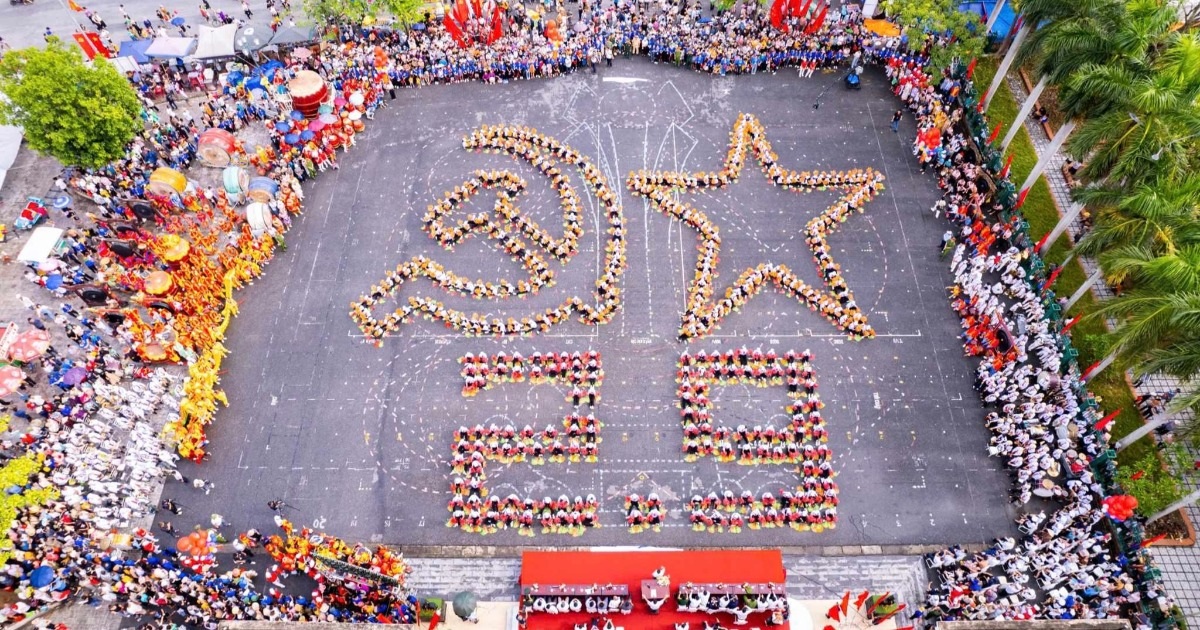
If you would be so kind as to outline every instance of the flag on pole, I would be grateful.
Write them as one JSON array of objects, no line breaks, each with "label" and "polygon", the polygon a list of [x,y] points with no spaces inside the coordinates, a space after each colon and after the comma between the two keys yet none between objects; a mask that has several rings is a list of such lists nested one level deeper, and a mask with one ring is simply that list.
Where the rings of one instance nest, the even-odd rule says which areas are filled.
[{"label": "flag on pole", "polygon": [[73,0],[68,0],[68,6],[72,11],[77,12],[82,12],[86,9]]},{"label": "flag on pole", "polygon": [[773,0],[769,13],[769,19],[772,26],[778,29],[783,27],[783,21],[785,5],[788,0]]},{"label": "flag on pole", "polygon": [[829,3],[828,0],[821,8],[817,15],[810,25],[805,30],[805,34],[813,34],[819,31],[823,25],[825,19],[829,8]]}]

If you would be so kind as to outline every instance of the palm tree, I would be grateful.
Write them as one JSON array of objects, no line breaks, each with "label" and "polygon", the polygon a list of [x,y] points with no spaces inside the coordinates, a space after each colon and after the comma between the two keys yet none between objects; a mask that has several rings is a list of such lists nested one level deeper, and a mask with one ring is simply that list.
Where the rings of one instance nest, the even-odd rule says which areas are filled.
[{"label": "palm tree", "polygon": [[[1040,84],[1051,83],[1059,86],[1058,107],[1067,119],[1040,156],[1037,164],[1021,187],[1024,191],[1037,180],[1052,157],[1071,135],[1079,119],[1087,120],[1106,114],[1125,101],[1123,93],[1114,93],[1100,75],[1110,73],[1124,77],[1129,81],[1154,75],[1153,63],[1161,49],[1175,38],[1175,8],[1159,0],[1129,0],[1125,2],[1108,2],[1104,0],[1089,0],[1068,17],[1062,17],[1035,31],[1025,43],[1026,55],[1035,60],[1041,75]],[[1087,80],[1097,74],[1099,81]]]},{"label": "palm tree", "polygon": [[1118,321],[1117,329],[1108,337],[1109,355],[1094,368],[1088,370],[1087,379],[1117,360],[1125,365],[1136,364],[1156,350],[1173,346],[1181,341],[1200,338],[1200,243],[1178,248],[1173,254],[1157,256],[1145,248],[1129,247],[1114,252],[1107,257],[1110,268],[1116,270],[1114,277],[1131,281],[1133,289],[1100,305],[1087,317],[1113,318]]},{"label": "palm tree", "polygon": [[1190,174],[1181,181],[1173,181],[1163,178],[1137,184],[1129,189],[1119,186],[1103,186],[1089,187],[1076,194],[1078,200],[1094,208],[1101,208],[1096,214],[1093,230],[1078,243],[1077,250],[1083,255],[1100,257],[1102,266],[1107,268],[1105,253],[1129,247],[1144,249],[1154,254],[1171,254],[1181,246],[1200,242],[1200,207],[1196,204],[1200,196],[1200,175]]},{"label": "palm tree", "polygon": [[1147,50],[1158,53],[1154,60],[1127,55],[1123,64],[1088,64],[1078,70],[1065,92],[1075,95],[1073,100],[1090,112],[1090,116],[1071,140],[1068,149],[1071,154],[1087,162],[1081,173],[1083,180],[1095,182],[1106,181],[1127,185],[1157,177],[1173,180],[1190,174],[1195,153],[1189,140],[1200,136],[1200,33],[1172,34],[1168,45]]}]

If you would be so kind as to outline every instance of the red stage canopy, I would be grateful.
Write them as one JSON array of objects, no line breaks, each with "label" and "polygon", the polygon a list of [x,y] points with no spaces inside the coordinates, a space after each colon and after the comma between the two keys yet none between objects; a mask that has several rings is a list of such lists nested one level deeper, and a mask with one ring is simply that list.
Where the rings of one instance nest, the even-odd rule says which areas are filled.
[{"label": "red stage canopy", "polygon": [[[636,551],[628,552],[576,551],[564,552],[530,551],[524,553],[520,581],[522,588],[532,585],[558,585],[627,584],[634,603],[633,613],[628,615],[616,614],[610,616],[614,624],[630,630],[673,630],[675,623],[690,622],[692,628],[702,628],[705,620],[714,621],[708,614],[679,612],[674,601],[668,601],[657,615],[652,615],[640,596],[641,582],[661,566],[670,577],[671,600],[681,584],[689,583],[722,583],[726,584],[763,583],[784,584],[786,577],[780,550],[715,550],[711,551]],[[583,612],[568,614],[531,613],[528,617],[528,630],[572,630],[575,624],[588,622],[594,615]],[[750,615],[748,627],[766,627],[766,614]],[[724,626],[733,626],[733,617],[728,614],[719,614],[716,619]],[[775,628],[788,629],[787,623]]]}]

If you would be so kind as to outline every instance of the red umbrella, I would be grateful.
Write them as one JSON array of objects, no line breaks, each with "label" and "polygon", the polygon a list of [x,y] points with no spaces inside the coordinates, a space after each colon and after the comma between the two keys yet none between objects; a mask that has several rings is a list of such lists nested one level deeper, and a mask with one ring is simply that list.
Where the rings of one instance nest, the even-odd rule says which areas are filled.
[{"label": "red umbrella", "polygon": [[0,397],[7,396],[17,391],[25,378],[25,374],[18,367],[9,365],[0,369]]},{"label": "red umbrella", "polygon": [[9,349],[9,358],[15,361],[28,362],[44,354],[50,346],[50,335],[45,330],[32,329],[18,335]]}]

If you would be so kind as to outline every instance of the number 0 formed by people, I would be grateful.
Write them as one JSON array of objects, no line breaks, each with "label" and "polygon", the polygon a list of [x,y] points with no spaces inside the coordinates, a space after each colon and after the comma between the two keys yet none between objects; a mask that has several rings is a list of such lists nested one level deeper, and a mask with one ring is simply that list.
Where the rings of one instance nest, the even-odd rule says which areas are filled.
[{"label": "number 0 formed by people", "polygon": [[573,410],[562,420],[562,429],[549,424],[540,430],[528,425],[519,429],[511,425],[461,427],[454,433],[452,492],[447,525],[482,535],[505,529],[517,529],[522,536],[533,536],[535,526],[540,526],[543,533],[563,533],[578,536],[597,524],[598,501],[594,495],[551,498],[519,497],[514,494],[501,498],[489,493],[486,483],[486,462],[527,462],[531,464],[597,462],[601,424],[594,415],[604,374],[599,351],[589,350],[585,352],[534,353],[529,357],[500,351],[493,356],[468,354],[460,359],[464,396],[474,397],[480,390],[511,383],[555,384],[570,388],[567,399]]}]

